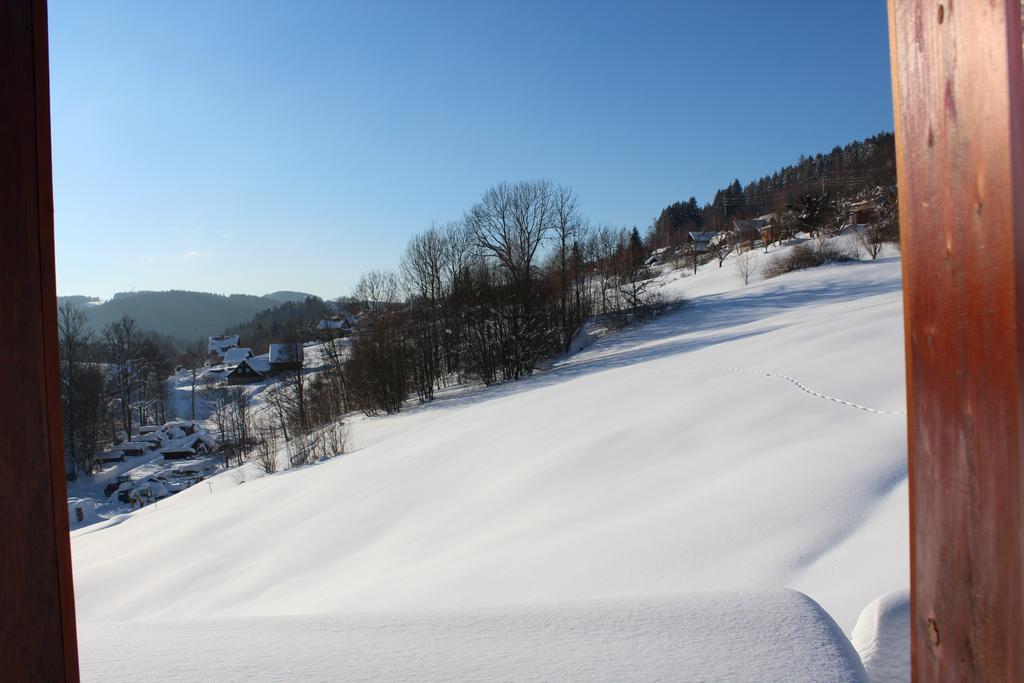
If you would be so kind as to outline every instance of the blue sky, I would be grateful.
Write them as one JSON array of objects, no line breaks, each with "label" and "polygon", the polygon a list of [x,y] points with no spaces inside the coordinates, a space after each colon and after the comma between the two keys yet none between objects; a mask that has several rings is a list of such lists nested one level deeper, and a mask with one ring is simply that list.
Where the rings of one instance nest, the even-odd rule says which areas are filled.
[{"label": "blue sky", "polygon": [[743,183],[788,162],[893,127],[884,1],[847,0],[783,2],[429,2],[118,2],[52,0],[49,7],[58,292],[109,297],[114,291],[173,288],[260,294],[284,288],[333,297],[346,293],[365,269],[395,266],[408,237],[432,223],[457,219],[491,185],[504,180],[546,178],[575,188],[585,214],[595,222],[645,228],[666,204],[694,195],[702,202],[737,176]]}]

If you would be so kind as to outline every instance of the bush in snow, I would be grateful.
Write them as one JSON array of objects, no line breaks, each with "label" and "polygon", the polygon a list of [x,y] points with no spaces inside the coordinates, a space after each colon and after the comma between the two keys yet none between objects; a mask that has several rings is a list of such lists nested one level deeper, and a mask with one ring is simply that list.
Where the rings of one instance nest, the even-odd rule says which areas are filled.
[{"label": "bush in snow", "polygon": [[799,270],[812,268],[831,263],[855,260],[855,256],[840,248],[831,242],[824,240],[818,240],[813,243],[809,242],[797,245],[785,253],[777,256],[768,263],[762,270],[762,278],[768,279]]}]

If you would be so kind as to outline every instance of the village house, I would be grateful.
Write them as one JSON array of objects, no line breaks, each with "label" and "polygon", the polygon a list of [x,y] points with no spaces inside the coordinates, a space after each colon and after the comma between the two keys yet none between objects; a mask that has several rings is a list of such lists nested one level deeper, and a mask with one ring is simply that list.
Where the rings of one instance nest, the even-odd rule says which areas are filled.
[{"label": "village house", "polygon": [[303,345],[299,342],[293,342],[291,343],[271,344],[269,348],[269,356],[270,368],[273,373],[291,370],[299,369],[303,367]]},{"label": "village house", "polygon": [[229,385],[249,384],[261,381],[271,374],[271,365],[267,353],[259,356],[251,356],[242,360],[238,365],[227,374],[226,378]]},{"label": "village house", "polygon": [[192,448],[184,447],[175,447],[171,448],[166,448],[162,450],[162,456],[164,460],[172,461],[175,460],[185,460],[195,458],[196,454]]},{"label": "village house", "polygon": [[224,354],[223,361],[224,365],[237,365],[242,361],[253,356],[254,355],[251,349],[247,347],[235,347],[230,349]]},{"label": "village house", "polygon": [[746,242],[759,241],[761,238],[760,232],[762,227],[766,226],[766,221],[759,219],[734,219],[733,224],[732,231],[737,242]]},{"label": "village house", "polygon": [[335,315],[333,316],[325,317],[320,320],[317,327],[318,331],[327,336],[343,336],[350,333],[353,325],[352,319],[346,315]]},{"label": "village house", "polygon": [[851,203],[848,210],[848,224],[853,225],[862,225],[871,223],[877,221],[878,217],[878,208],[874,201],[869,199]]},{"label": "village house", "polygon": [[686,241],[688,245],[688,249],[692,252],[699,253],[704,253],[707,251],[708,243],[718,234],[717,231],[689,231],[686,237]]},{"label": "village house", "polygon": [[212,336],[208,338],[208,356],[211,361],[223,361],[224,357],[228,350],[238,346],[239,339],[238,335],[221,335],[219,336]]}]

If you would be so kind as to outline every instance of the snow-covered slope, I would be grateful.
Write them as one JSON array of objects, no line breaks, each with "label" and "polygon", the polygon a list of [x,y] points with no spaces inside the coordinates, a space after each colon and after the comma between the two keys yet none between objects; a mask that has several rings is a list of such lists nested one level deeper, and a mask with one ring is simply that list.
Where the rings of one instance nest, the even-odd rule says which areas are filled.
[{"label": "snow-covered slope", "polygon": [[705,266],[697,276],[665,275],[665,292],[685,294],[690,304],[639,328],[604,337],[585,350],[526,381],[445,398],[393,417],[353,421],[351,454],[321,464],[236,485],[230,473],[130,516],[114,527],[85,529],[72,539],[80,621],[369,613],[393,610],[469,609],[578,600],[668,596],[697,591],[788,586],[810,594],[848,631],[871,599],[908,584],[904,394],[899,260],[889,258],[799,272],[743,287],[731,267]]}]

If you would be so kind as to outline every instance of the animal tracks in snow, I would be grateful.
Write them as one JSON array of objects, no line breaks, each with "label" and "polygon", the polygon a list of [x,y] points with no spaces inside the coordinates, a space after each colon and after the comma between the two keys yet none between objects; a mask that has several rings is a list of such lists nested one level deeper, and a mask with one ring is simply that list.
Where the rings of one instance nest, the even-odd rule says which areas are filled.
[{"label": "animal tracks in snow", "polygon": [[906,415],[906,411],[900,410],[891,411],[873,408],[815,391],[803,384],[798,380],[790,376],[759,369],[734,367],[716,367],[707,368],[680,370],[665,374],[707,372],[732,372],[759,375],[786,381],[801,391],[816,398],[828,401],[873,414],[892,415]]}]

